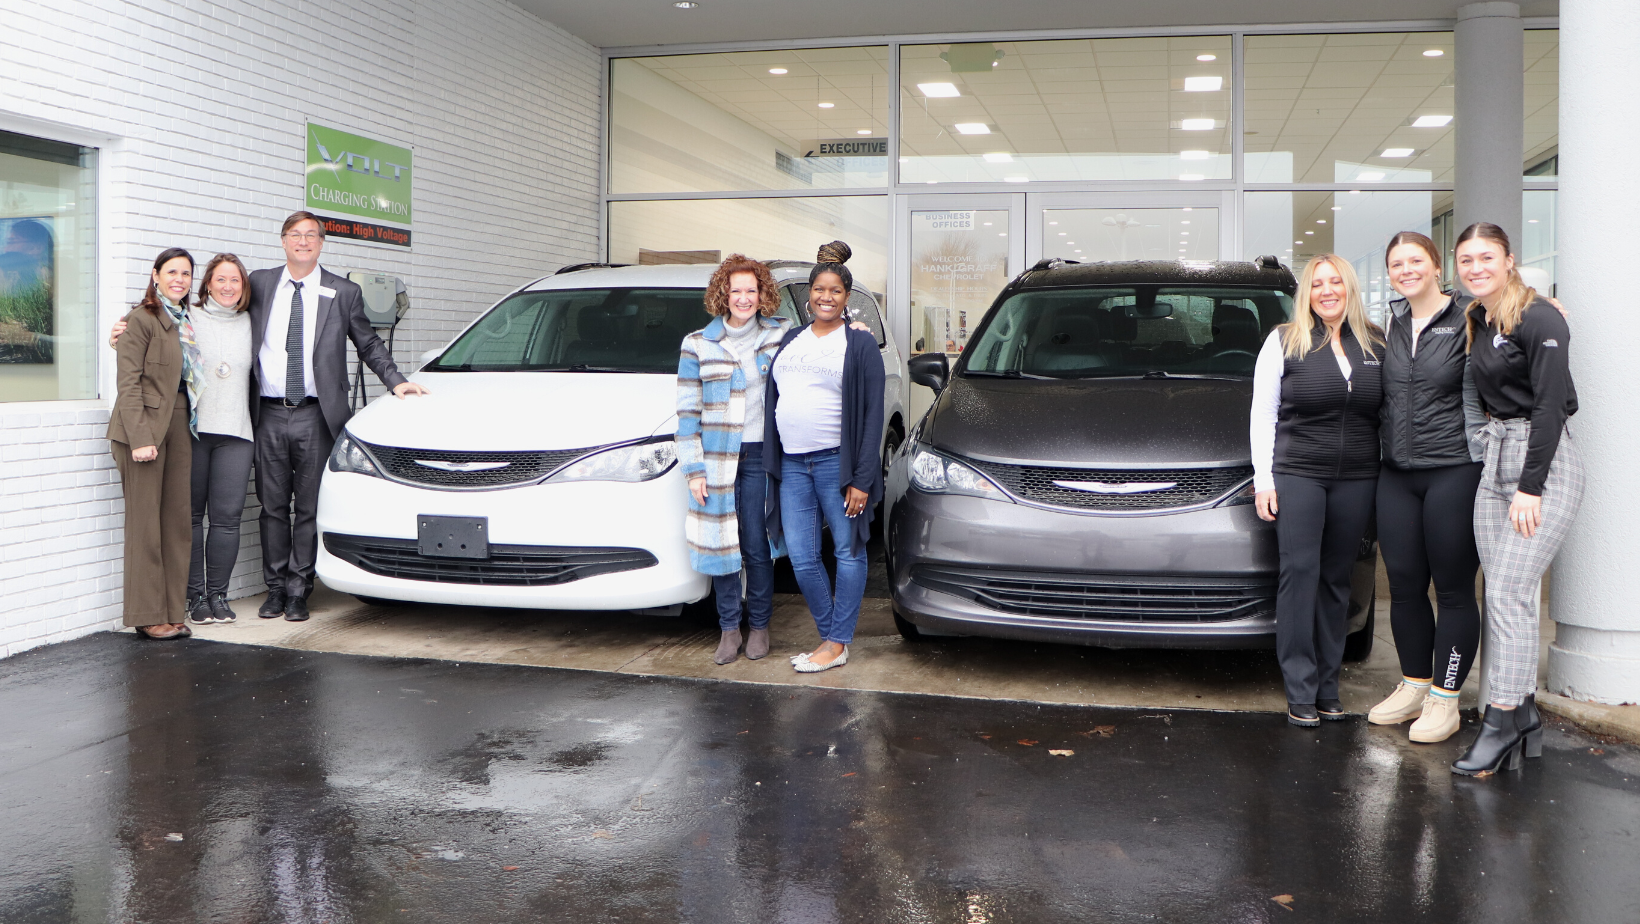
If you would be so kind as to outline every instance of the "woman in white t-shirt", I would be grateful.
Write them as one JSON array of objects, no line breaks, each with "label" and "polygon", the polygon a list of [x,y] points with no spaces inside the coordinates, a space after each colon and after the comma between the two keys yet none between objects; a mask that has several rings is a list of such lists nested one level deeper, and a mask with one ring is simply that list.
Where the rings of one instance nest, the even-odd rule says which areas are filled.
[{"label": "woman in white t-shirt", "polygon": [[[884,368],[874,335],[848,327],[844,313],[854,281],[844,262],[852,255],[849,246],[840,241],[822,246],[810,276],[809,306],[813,322],[786,335],[772,365],[766,398],[765,468],[780,482],[770,501],[769,527],[781,530],[795,574],[820,634],[819,647],[791,659],[797,672],[819,672],[846,664],[865,586],[871,513],[882,494],[880,446],[883,418]],[[836,552],[836,584],[834,589],[821,560],[821,525],[829,527]]]}]

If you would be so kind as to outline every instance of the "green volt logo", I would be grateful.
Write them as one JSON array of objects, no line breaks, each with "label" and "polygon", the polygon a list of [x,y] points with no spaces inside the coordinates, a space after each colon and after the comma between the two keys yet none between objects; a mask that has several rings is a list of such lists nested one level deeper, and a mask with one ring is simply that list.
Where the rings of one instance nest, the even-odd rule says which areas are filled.
[{"label": "green volt logo", "polygon": [[412,153],[409,149],[309,123],[307,145],[306,200],[309,210],[337,213],[390,222],[408,227],[412,217]]}]

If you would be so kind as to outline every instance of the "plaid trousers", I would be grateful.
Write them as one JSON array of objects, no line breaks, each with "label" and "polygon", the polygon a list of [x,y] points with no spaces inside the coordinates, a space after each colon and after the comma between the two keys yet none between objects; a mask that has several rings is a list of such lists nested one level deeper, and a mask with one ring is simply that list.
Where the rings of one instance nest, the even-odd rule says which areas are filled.
[{"label": "plaid trousers", "polygon": [[1563,431],[1541,498],[1542,523],[1531,538],[1522,537],[1510,524],[1508,513],[1525,460],[1530,427],[1528,419],[1490,420],[1481,434],[1485,444],[1485,465],[1474,508],[1474,532],[1485,578],[1487,644],[1492,654],[1488,678],[1491,702],[1505,706],[1520,705],[1536,687],[1540,644],[1538,616],[1533,599],[1542,577],[1566,538],[1585,491],[1585,471],[1569,429]]}]

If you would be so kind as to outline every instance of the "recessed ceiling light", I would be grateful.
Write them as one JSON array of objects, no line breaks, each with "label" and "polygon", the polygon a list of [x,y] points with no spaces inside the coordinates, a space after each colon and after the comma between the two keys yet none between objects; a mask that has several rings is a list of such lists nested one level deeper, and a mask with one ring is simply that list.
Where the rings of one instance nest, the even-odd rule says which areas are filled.
[{"label": "recessed ceiling light", "polygon": [[1014,183],[1024,183],[1029,181],[1029,177],[1019,176],[1011,176],[1003,178],[1005,182]]},{"label": "recessed ceiling light", "polygon": [[1197,77],[1185,77],[1183,89],[1187,92],[1209,92],[1221,90],[1223,81],[1222,76],[1197,76]]},{"label": "recessed ceiling light", "polygon": [[987,124],[983,123],[958,123],[953,126],[958,133],[966,135],[985,135],[990,134],[990,130]]},{"label": "recessed ceiling light", "polygon": [[1210,155],[1208,151],[1202,150],[1187,150],[1179,152],[1181,160],[1203,160],[1208,159]]},{"label": "recessed ceiling light", "polygon": [[1201,181],[1205,179],[1205,175],[1201,174],[1179,174],[1179,181]]},{"label": "recessed ceiling light", "polygon": [[1443,127],[1447,125],[1451,122],[1453,117],[1450,115],[1424,115],[1418,117],[1411,123],[1412,127],[1426,128],[1435,127]]},{"label": "recessed ceiling light", "polygon": [[776,67],[768,69],[768,73],[775,75],[784,75],[788,73],[788,68]]},{"label": "recessed ceiling light", "polygon": [[1306,235],[1313,235],[1315,232],[1312,230],[1308,230],[1303,233]]},{"label": "recessed ceiling light", "polygon": [[1076,253],[1082,253],[1082,249],[1077,249],[1072,252]]},{"label": "recessed ceiling light", "polygon": [[990,163],[1009,163],[1014,160],[1009,152],[988,152],[983,155],[983,161]]},{"label": "recessed ceiling light", "polygon": [[1532,224],[1539,223],[1539,220],[1535,219],[1530,219],[1526,222]]},{"label": "recessed ceiling light", "polygon": [[986,226],[992,226],[994,222],[984,222],[983,225]]},{"label": "recessed ceiling light", "polygon": [[675,0],[672,5],[676,8],[682,10],[689,10],[697,8],[700,4],[691,0]]},{"label": "recessed ceiling light", "polygon": [[1203,54],[1196,56],[1196,60],[1203,62],[1210,62],[1216,60],[1216,55],[1212,54]]},{"label": "recessed ceiling light", "polygon": [[999,232],[999,236],[1007,237],[1006,232]]},{"label": "recessed ceiling light", "polygon": [[1066,236],[1068,232],[1057,232],[1057,236]]},{"label": "recessed ceiling light", "polygon": [[1359,190],[1351,190],[1350,189],[1349,194],[1353,195],[1357,195],[1361,193],[1361,191]]},{"label": "recessed ceiling light", "polygon": [[1202,118],[1188,119],[1182,119],[1180,124],[1181,130],[1192,131],[1201,131],[1212,130],[1215,126],[1215,120],[1210,118]]},{"label": "recessed ceiling light", "polygon": [[1440,57],[1444,55],[1444,51],[1440,49],[1430,49],[1425,51],[1421,54],[1426,57]]},{"label": "recessed ceiling light", "polygon": [[935,185],[939,181],[932,179],[926,181],[926,184],[931,185]]},{"label": "recessed ceiling light", "polygon": [[1182,208],[1183,213],[1184,212],[1190,212],[1194,210],[1190,207],[1186,207]]},{"label": "recessed ceiling light", "polygon": [[946,82],[920,84],[916,85],[926,98],[946,98],[959,97],[960,93],[953,83]]},{"label": "recessed ceiling light", "polygon": [[1074,242],[1069,241],[1065,242],[1068,246],[1072,246],[1076,243]]},{"label": "recessed ceiling light", "polygon": [[836,103],[829,102],[818,102],[818,108],[827,109],[834,108]]},{"label": "recessed ceiling light", "polygon": [[1180,223],[1184,225],[1187,225],[1191,223],[1189,220],[1182,220]]},{"label": "recessed ceiling light", "polygon": [[903,156],[899,158],[899,163],[904,164],[909,163],[910,159],[911,158]]},{"label": "recessed ceiling light", "polygon": [[856,133],[863,136],[870,135],[872,130],[868,129],[859,129]]},{"label": "recessed ceiling light", "polygon": [[1327,224],[1326,220],[1322,219],[1320,219],[1315,222],[1318,224]]},{"label": "recessed ceiling light", "polygon": [[1385,177],[1385,173],[1373,171],[1374,172],[1364,172],[1358,175],[1357,179],[1367,182],[1375,182],[1382,181]]},{"label": "recessed ceiling light", "polygon": [[1414,149],[1410,148],[1385,148],[1380,156],[1386,158],[1401,158],[1413,156]]},{"label": "recessed ceiling light", "polygon": [[1334,206],[1330,208],[1333,211],[1339,211],[1343,208],[1339,206]]},{"label": "recessed ceiling light", "polygon": [[1301,240],[1295,240],[1294,244],[1301,245],[1303,242]]},{"label": "recessed ceiling light", "polygon": [[1049,224],[1055,226],[1059,223],[1056,221],[1050,221]]},{"label": "recessed ceiling light", "polygon": [[1188,236],[1190,232],[1186,231],[1182,231],[1184,232],[1180,232],[1182,237],[1183,236]]}]

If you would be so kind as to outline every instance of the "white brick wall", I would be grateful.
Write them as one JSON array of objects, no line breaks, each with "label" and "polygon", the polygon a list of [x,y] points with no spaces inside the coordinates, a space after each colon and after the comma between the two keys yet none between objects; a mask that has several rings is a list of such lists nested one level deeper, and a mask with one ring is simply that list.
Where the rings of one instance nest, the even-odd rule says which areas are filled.
[{"label": "white brick wall", "polygon": [[[50,0],[0,0],[0,128],[98,144],[102,151],[98,328],[105,329],[139,296],[152,257],[166,246],[187,246],[201,262],[220,250],[238,253],[252,269],[278,264],[278,223],[302,206],[307,121],[414,148],[415,245],[411,251],[334,240],[327,244],[323,263],[332,270],[364,269],[402,275],[414,308],[399,331],[394,355],[402,366],[439,344],[506,290],[562,264],[597,258],[600,64],[597,49],[503,0],[356,0],[342,5],[299,0]],[[104,351],[98,401],[0,405],[0,656],[120,624],[122,500],[104,434],[113,390],[112,352]],[[253,496],[233,586],[240,595],[259,591],[260,569]]]}]

